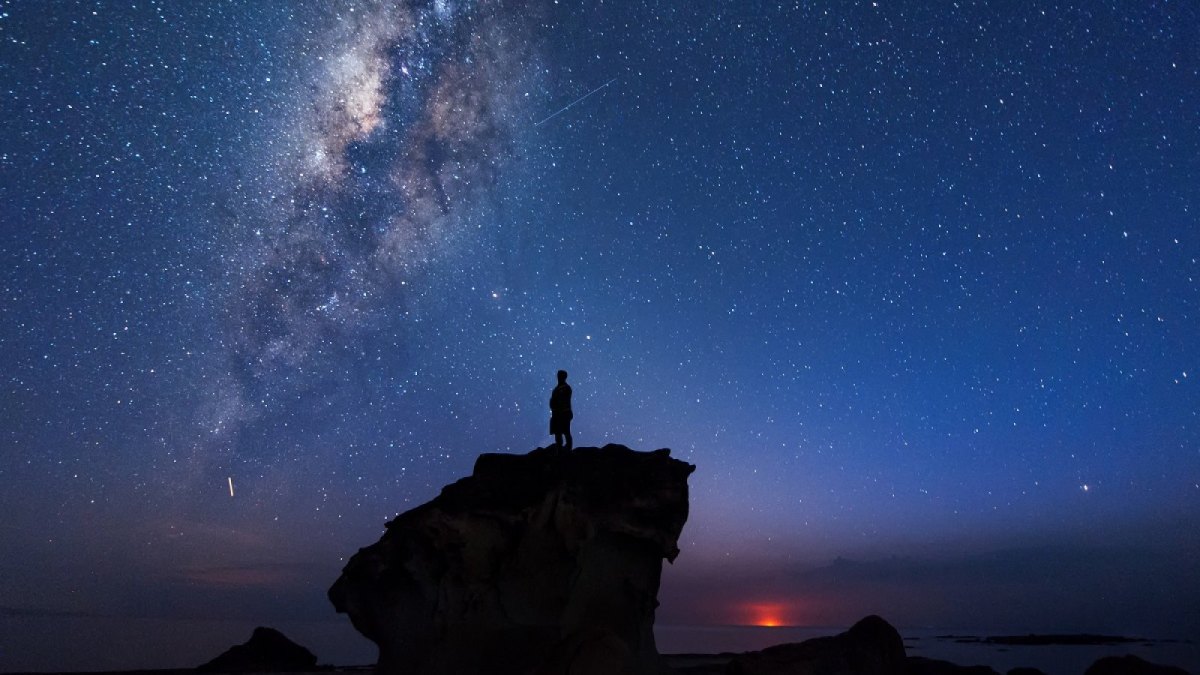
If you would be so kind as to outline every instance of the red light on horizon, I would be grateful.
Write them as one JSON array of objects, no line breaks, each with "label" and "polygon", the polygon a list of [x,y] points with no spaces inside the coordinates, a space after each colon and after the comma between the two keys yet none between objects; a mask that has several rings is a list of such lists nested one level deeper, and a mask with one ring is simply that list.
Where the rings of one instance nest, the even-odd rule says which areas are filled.
[{"label": "red light on horizon", "polygon": [[743,618],[741,622],[750,625],[762,627],[777,627],[793,625],[791,608],[789,604],[778,602],[753,602],[743,605]]}]

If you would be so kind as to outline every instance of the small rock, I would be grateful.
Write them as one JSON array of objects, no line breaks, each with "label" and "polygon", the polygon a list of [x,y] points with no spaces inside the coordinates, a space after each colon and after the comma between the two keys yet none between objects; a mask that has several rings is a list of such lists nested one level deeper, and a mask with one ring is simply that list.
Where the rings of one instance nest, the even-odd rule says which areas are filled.
[{"label": "small rock", "polygon": [[857,623],[846,632],[834,636],[817,638],[798,643],[779,645],[740,655],[729,664],[727,672],[732,675],[907,675],[907,663],[902,639],[897,630],[879,616],[870,616]]},{"label": "small rock", "polygon": [[997,671],[990,667],[981,665],[969,666],[963,666],[947,661],[922,657],[907,657],[909,675],[998,675]]},{"label": "small rock", "polygon": [[1085,675],[1188,675],[1184,669],[1178,667],[1155,664],[1133,655],[1103,657],[1095,662],[1085,671]]},{"label": "small rock", "polygon": [[312,670],[316,665],[317,657],[307,649],[293,642],[277,630],[266,627],[256,627],[247,642],[233,647],[212,660],[200,666],[197,670],[203,672],[237,673],[256,672],[288,672]]}]

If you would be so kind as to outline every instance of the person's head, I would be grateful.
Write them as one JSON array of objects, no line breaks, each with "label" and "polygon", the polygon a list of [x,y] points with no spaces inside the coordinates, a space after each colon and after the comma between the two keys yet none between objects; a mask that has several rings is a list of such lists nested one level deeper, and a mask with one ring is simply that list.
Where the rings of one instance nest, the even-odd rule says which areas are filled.
[{"label": "person's head", "polygon": [[559,370],[557,373],[557,378],[559,383],[565,383],[568,376],[567,371],[563,370]]}]

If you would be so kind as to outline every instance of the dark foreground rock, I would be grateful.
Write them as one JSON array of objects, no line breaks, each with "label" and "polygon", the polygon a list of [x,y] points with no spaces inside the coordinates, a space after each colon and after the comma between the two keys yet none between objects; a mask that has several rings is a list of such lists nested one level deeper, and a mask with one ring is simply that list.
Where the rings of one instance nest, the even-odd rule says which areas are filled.
[{"label": "dark foreground rock", "polygon": [[645,453],[612,444],[603,448],[539,449],[525,455],[482,454],[471,476],[444,488],[440,496],[391,520],[380,541],[355,553],[328,594],[338,612],[347,613],[356,628],[380,647],[378,670],[385,674],[623,674],[658,674],[662,669],[652,632],[663,558],[672,561],[678,553],[677,541],[688,514],[687,478],[696,467],[670,457],[668,449]]},{"label": "dark foreground rock", "polygon": [[1006,675],[1046,675],[1044,672],[1036,668],[1030,667],[1016,667],[1007,671]]},{"label": "dark foreground rock", "polygon": [[1096,661],[1085,671],[1085,675],[1188,675],[1185,669],[1152,663],[1133,655],[1103,657]]},{"label": "dark foreground rock", "polygon": [[797,643],[779,645],[737,656],[726,666],[726,672],[735,675],[906,675],[907,663],[903,641],[897,630],[879,616],[870,616],[858,622],[846,632],[833,636],[812,639]]},{"label": "dark foreground rock", "polygon": [[907,675],[1000,675],[993,668],[981,665],[969,666],[963,666],[948,661],[923,657],[915,657],[909,656],[907,660]]},{"label": "dark foreground rock", "polygon": [[317,657],[307,649],[293,642],[277,630],[266,627],[256,627],[248,642],[233,647],[212,660],[200,666],[197,670],[201,672],[230,673],[312,671],[316,665]]}]

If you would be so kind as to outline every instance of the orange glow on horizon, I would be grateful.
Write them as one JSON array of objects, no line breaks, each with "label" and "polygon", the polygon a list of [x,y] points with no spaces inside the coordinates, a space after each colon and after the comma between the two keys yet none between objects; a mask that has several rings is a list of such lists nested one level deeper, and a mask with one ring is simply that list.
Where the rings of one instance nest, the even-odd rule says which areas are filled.
[{"label": "orange glow on horizon", "polygon": [[749,625],[764,627],[777,627],[793,625],[789,604],[778,602],[752,602],[744,605],[744,617],[743,622]]}]

